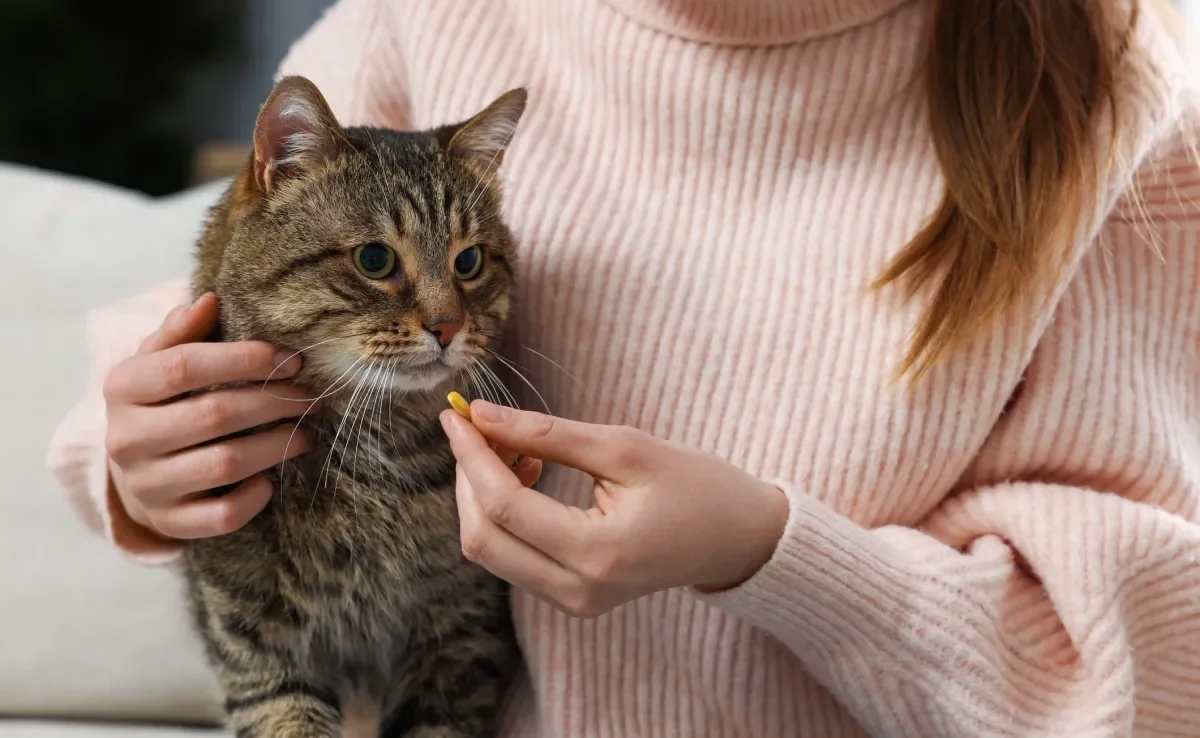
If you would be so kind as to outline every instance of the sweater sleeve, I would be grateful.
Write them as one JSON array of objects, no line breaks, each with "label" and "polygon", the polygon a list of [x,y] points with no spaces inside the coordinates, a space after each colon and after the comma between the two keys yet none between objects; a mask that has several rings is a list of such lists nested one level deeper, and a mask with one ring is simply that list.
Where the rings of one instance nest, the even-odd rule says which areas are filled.
[{"label": "sweater sleeve", "polygon": [[1035,352],[1014,405],[999,421],[965,477],[918,529],[895,527],[866,530],[784,483],[792,511],[772,560],[747,582],[707,600],[775,636],[876,736],[1065,736],[1196,735],[1200,725],[1200,249],[1200,173],[1182,153],[1161,160],[1107,219],[1097,244],[1082,258]]},{"label": "sweater sleeve", "polygon": [[154,535],[132,521],[124,510],[110,479],[105,441],[106,411],[102,388],[107,375],[115,365],[135,353],[142,340],[156,330],[171,309],[188,301],[190,294],[186,280],[176,280],[113,305],[98,309],[87,315],[85,331],[89,358],[87,382],[83,397],[71,408],[52,435],[47,452],[46,462],[76,511],[90,528],[107,536],[123,552],[144,563],[167,563],[177,555],[177,546]]}]

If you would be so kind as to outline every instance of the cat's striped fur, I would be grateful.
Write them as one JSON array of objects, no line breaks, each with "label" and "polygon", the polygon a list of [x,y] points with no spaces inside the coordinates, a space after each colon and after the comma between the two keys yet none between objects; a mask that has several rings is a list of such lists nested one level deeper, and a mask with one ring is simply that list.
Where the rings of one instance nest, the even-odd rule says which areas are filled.
[{"label": "cat's striped fur", "polygon": [[[225,696],[230,723],[239,737],[327,738],[350,734],[445,738],[489,735],[518,656],[511,626],[506,585],[463,558],[459,542],[452,455],[437,419],[450,377],[486,357],[485,347],[497,341],[509,308],[514,262],[512,237],[501,219],[494,169],[524,107],[524,93],[509,93],[468,123],[423,133],[340,128],[312,83],[292,77],[281,81],[258,117],[255,155],[213,211],[199,244],[194,284],[196,294],[215,289],[223,305],[220,340],[262,339],[304,353],[305,365],[297,381],[326,398],[303,422],[316,439],[314,451],[268,472],[277,492],[265,510],[237,533],[189,543],[183,560],[195,621]],[[369,280],[349,261],[352,248],[367,241],[392,247],[400,263],[394,278]],[[483,247],[485,271],[467,284],[446,267],[468,243]],[[449,346],[431,345],[425,323],[458,317],[464,325]]]}]

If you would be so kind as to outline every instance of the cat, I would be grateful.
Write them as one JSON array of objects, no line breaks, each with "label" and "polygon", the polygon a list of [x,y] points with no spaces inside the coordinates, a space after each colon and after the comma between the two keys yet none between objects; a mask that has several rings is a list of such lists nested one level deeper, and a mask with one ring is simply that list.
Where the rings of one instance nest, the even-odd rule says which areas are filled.
[{"label": "cat", "polygon": [[520,661],[505,584],[462,557],[454,492],[455,462],[437,418],[455,378],[487,358],[488,347],[499,342],[511,306],[516,260],[513,237],[500,214],[500,187],[494,176],[526,105],[525,89],[510,90],[467,121],[419,132],[341,126],[315,84],[294,75],[279,80],[258,114],[249,163],[211,210],[196,248],[193,293],[217,292],[222,317],[213,341],[262,340],[303,355],[304,365],[294,381],[323,398],[302,422],[316,440],[312,451],[268,471],[276,492],[265,510],[236,533],[187,543],[182,565],[193,618],[222,691],[229,723],[239,738],[357,736],[463,738],[492,735],[499,706]]}]

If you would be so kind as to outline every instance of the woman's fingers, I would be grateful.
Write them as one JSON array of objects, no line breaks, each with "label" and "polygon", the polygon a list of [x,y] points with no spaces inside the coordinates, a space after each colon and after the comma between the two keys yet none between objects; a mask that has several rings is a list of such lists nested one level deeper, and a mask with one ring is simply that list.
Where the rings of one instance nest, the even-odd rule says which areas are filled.
[{"label": "woman's fingers", "polygon": [[227,534],[241,528],[264,508],[273,494],[272,483],[262,474],[257,474],[240,483],[230,493],[217,497],[208,497],[165,508],[150,515],[150,522],[159,534],[174,539],[197,539]]},{"label": "woman's fingers", "polygon": [[538,459],[524,455],[501,446],[494,449],[503,463],[511,469],[523,486],[530,487],[539,480],[544,464]]},{"label": "woman's fingers", "polygon": [[582,579],[491,521],[481,508],[470,481],[461,466],[457,470],[456,492],[460,518],[462,544],[464,556],[500,578],[538,597],[558,604],[564,610],[571,610],[584,595]]},{"label": "woman's fingers", "polygon": [[109,403],[154,404],[176,397],[184,393],[226,383],[285,379],[295,374],[301,366],[301,358],[291,352],[277,350],[269,344],[257,340],[232,343],[190,343],[173,346],[155,352],[136,355],[118,365],[110,374],[105,385],[105,395]]},{"label": "woman's fingers", "polygon": [[569,566],[586,546],[594,524],[584,511],[569,507],[524,485],[511,468],[507,467],[475,427],[452,410],[442,413],[442,420],[461,470],[470,483],[483,514],[492,522],[556,561]]},{"label": "woman's fingers", "polygon": [[142,341],[137,353],[142,354],[154,353],[176,345],[203,340],[215,330],[219,320],[218,299],[214,293],[206,293],[190,305],[177,307],[168,314],[159,328]]},{"label": "woman's fingers", "polygon": [[624,483],[635,473],[645,455],[645,447],[651,439],[645,434],[631,428],[584,423],[533,412],[517,410],[477,400],[471,404],[472,423],[490,442],[547,461],[556,462],[584,471],[595,478]]},{"label": "woman's fingers", "polygon": [[310,391],[285,382],[273,382],[264,387],[258,385],[216,390],[165,405],[150,407],[135,406],[129,409],[130,418],[125,427],[136,428],[139,438],[131,440],[144,455],[164,455],[209,442],[227,435],[286,418],[301,417],[313,404]]},{"label": "woman's fingers", "polygon": [[523,486],[528,487],[532,487],[540,478],[543,468],[543,461],[530,457],[524,457],[512,467],[514,473]]},{"label": "woman's fingers", "polygon": [[183,451],[160,460],[153,464],[137,478],[126,477],[126,483],[138,488],[137,496],[149,507],[154,507],[156,499],[164,495],[171,496],[171,500],[162,500],[161,504],[174,504],[180,497],[239,482],[280,463],[310,450],[311,443],[307,435],[291,424],[285,424],[265,431]]}]

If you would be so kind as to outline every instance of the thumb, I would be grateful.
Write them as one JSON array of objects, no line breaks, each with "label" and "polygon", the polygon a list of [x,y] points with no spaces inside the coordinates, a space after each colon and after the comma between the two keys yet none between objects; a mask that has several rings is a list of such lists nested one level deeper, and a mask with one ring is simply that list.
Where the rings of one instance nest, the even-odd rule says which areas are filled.
[{"label": "thumb", "polygon": [[519,410],[477,400],[470,405],[472,422],[482,435],[490,441],[524,455],[578,469],[594,477],[622,483],[628,475],[628,470],[623,468],[622,459],[629,457],[622,452],[629,441],[625,428],[579,422],[539,413]]}]

